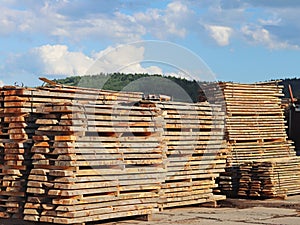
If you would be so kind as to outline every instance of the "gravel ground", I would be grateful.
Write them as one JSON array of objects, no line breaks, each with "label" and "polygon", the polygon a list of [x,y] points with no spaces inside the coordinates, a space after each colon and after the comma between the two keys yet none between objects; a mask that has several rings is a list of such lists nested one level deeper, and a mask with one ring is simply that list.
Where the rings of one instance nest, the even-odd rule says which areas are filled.
[{"label": "gravel ground", "polygon": [[[217,225],[221,224],[232,225],[247,225],[251,224],[276,225],[300,225],[300,196],[292,196],[285,200],[274,199],[270,200],[253,200],[233,199],[229,199],[221,203],[221,206],[217,208],[197,207],[188,207],[164,210],[163,212],[153,215],[151,221],[128,220],[113,222],[107,222],[106,225],[186,225]],[[33,225],[31,224],[47,225],[30,222],[26,222],[18,220],[8,220],[2,219],[0,221],[0,225]]]}]

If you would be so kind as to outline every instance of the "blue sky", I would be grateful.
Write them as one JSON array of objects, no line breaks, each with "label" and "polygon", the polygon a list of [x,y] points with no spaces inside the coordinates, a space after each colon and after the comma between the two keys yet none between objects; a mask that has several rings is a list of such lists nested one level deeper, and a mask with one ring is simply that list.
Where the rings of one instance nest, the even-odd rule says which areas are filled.
[{"label": "blue sky", "polygon": [[[153,63],[149,65],[143,63],[150,51],[145,48],[141,48],[128,44],[146,40],[154,40],[176,44],[200,57],[205,64],[214,74],[216,80],[241,82],[245,83],[299,76],[300,66],[300,1],[288,0],[211,0],[161,1],[129,0],[125,1],[83,0],[25,0],[21,1],[13,0],[0,0],[0,84],[12,84],[17,81],[29,86],[40,84],[37,77],[42,76],[53,78],[74,75],[84,75],[98,59],[120,45],[130,47],[125,47],[106,58],[106,63],[102,63],[99,72],[113,72],[116,68],[134,61],[135,65],[123,72],[140,72],[174,74],[179,72],[161,65]],[[178,61],[182,60],[178,54]]]}]

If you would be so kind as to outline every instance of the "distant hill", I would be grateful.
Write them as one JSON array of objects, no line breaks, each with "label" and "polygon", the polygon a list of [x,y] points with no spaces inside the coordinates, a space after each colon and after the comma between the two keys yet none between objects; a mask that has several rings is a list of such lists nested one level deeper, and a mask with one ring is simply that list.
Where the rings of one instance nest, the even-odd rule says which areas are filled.
[{"label": "distant hill", "polygon": [[[134,74],[115,73],[111,74],[105,74],[82,76],[76,76],[68,77],[63,79],[59,79],[53,80],[58,83],[66,85],[85,87],[97,88],[109,90],[121,91],[141,91],[147,94],[154,94],[156,93],[168,95],[173,97],[173,100],[182,101],[191,101],[195,102],[198,101],[199,93],[201,90],[201,86],[204,82],[191,81],[183,78],[179,78],[170,76],[163,76],[158,74],[154,75],[144,74]],[[292,86],[294,97],[300,99],[300,78],[289,78],[281,80],[284,86],[284,90],[285,98],[291,98],[288,90],[289,83]]]},{"label": "distant hill", "polygon": [[78,76],[68,77],[64,79],[58,79],[54,80],[55,82],[66,85],[85,87],[97,88],[109,90],[122,91],[140,91],[146,94],[162,94],[172,96],[173,100],[180,101],[196,102],[198,99],[200,89],[199,85],[196,81],[192,81],[182,78],[178,78],[170,76],[155,75],[143,74],[134,74],[115,73],[111,74],[102,74],[96,75]]}]

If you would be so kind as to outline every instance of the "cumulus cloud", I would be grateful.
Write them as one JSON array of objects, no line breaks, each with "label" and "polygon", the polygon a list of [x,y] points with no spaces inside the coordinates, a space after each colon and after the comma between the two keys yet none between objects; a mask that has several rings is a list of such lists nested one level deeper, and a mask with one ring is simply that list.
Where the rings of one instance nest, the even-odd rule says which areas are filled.
[{"label": "cumulus cloud", "polygon": [[81,52],[75,52],[69,51],[67,46],[63,45],[45,45],[38,47],[34,48],[25,53],[21,54],[11,55],[10,57],[6,62],[4,70],[10,73],[16,73],[21,72],[25,74],[33,71],[37,74],[50,75],[83,75],[89,66],[93,63],[93,59],[85,55]]},{"label": "cumulus cloud", "polygon": [[232,33],[232,28],[223,26],[221,26],[207,25],[206,28],[210,33],[213,39],[221,46],[225,46],[229,44],[229,40]]},{"label": "cumulus cloud", "polygon": [[279,49],[299,49],[299,46],[290,44],[286,41],[280,41],[267,30],[262,27],[258,27],[256,26],[252,27],[248,26],[244,26],[241,30],[243,34],[249,42],[253,43],[254,44],[259,44],[264,45],[269,48],[274,50]]},{"label": "cumulus cloud", "polygon": [[[31,39],[36,33],[52,40],[66,40],[72,43],[81,43],[87,40],[96,41],[100,39],[108,43],[123,43],[144,39],[155,38],[167,40],[173,40],[177,38],[183,39],[192,34],[197,34],[199,38],[208,37],[216,41],[217,45],[224,46],[231,44],[230,38],[234,34],[237,39],[245,36],[255,38],[254,29],[245,29],[250,23],[262,28],[256,32],[261,32],[265,39],[276,40],[282,48],[294,46],[300,46],[300,40],[299,36],[300,26],[298,22],[300,18],[299,9],[300,3],[292,0],[284,1],[257,1],[222,0],[213,2],[208,0],[198,1],[185,1],[177,0],[160,3],[159,8],[155,2],[143,1],[136,2],[130,1],[99,1],[95,0],[85,1],[76,0],[72,1],[49,1],[45,0],[37,1],[30,0],[22,1],[11,0],[3,2],[0,7],[1,12],[0,19],[0,35],[24,35],[24,40]],[[266,45],[264,41],[257,41],[254,43],[275,49],[270,45]]]},{"label": "cumulus cloud", "polygon": [[193,10],[189,9],[187,5],[179,1],[175,1],[168,4],[165,9],[151,8],[143,12],[139,12],[132,14],[138,24],[142,25],[145,29],[147,34],[149,34],[157,38],[164,39],[172,37],[177,37],[182,38],[186,37],[190,23],[196,23],[191,19],[194,18],[194,14]]},{"label": "cumulus cloud", "polygon": [[141,63],[143,62],[144,58],[144,54],[145,50],[144,47],[138,47],[131,45],[125,45],[115,48],[109,47],[102,51],[94,54],[95,61],[93,65],[89,68],[88,73],[91,74],[96,74],[101,72],[110,73],[116,72],[133,73],[141,73],[158,74],[162,74],[162,69],[156,66],[143,67]]},{"label": "cumulus cloud", "polygon": [[32,49],[25,53],[12,55],[8,58],[4,66],[1,70],[7,74],[20,76],[21,75],[25,76],[32,75],[32,72],[38,76],[43,75],[47,76],[67,75],[65,76],[76,75],[81,75],[118,72],[131,73],[138,73],[161,74],[162,70],[158,67],[153,65],[146,67],[141,64],[144,58],[144,47],[125,46],[117,48],[109,47],[101,52],[95,53],[89,56],[79,51],[70,51],[66,45],[44,45]]},{"label": "cumulus cloud", "polygon": [[58,74],[79,75],[83,75],[86,71],[88,66],[89,66],[93,63],[93,59],[85,55],[81,52],[73,52],[69,51],[67,46],[63,45],[46,45],[36,48],[31,51],[32,54],[40,58],[44,69],[43,73],[50,74]]},{"label": "cumulus cloud", "polygon": [[[27,1],[20,6],[14,1],[0,8],[2,13],[0,16],[0,26],[6,29],[1,29],[0,33],[10,34],[13,32],[19,32],[23,34],[43,34],[46,36],[58,38],[59,40],[66,39],[78,42],[88,38],[101,39],[118,42],[129,42],[139,40],[146,35],[164,39],[173,36],[182,38],[186,36],[187,31],[186,27],[191,21],[191,16],[194,12],[188,8],[187,5],[179,1],[172,2],[166,5],[165,9],[150,8],[149,10],[123,13],[123,9],[131,11],[133,5],[130,1],[126,3],[101,1],[75,1],[75,2],[63,1],[40,1],[35,7],[32,1]],[[19,9],[24,7],[26,10]],[[143,2],[139,4],[147,4]]]}]

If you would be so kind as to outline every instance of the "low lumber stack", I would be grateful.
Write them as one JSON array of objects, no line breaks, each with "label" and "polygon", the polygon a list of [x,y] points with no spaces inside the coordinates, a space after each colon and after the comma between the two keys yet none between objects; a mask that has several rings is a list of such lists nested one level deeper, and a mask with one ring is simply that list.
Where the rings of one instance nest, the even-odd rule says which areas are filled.
[{"label": "low lumber stack", "polygon": [[298,157],[285,157],[281,159],[262,161],[261,162],[257,161],[244,164],[240,166],[241,177],[239,190],[238,193],[239,196],[262,197],[266,198],[275,197],[281,197],[285,198],[286,195],[299,194],[299,188],[300,166]]},{"label": "low lumber stack", "polygon": [[34,167],[30,172],[28,184],[28,202],[25,206],[25,220],[69,224],[89,222],[119,217],[150,214],[158,210],[157,204],[162,181],[164,180],[164,173],[165,145],[163,141],[160,110],[156,108],[150,108],[133,106],[99,105],[88,105],[59,103],[46,105],[40,109],[41,113],[46,113],[36,122],[40,125],[34,137],[35,143],[32,149],[34,154],[32,158]]},{"label": "low lumber stack", "polygon": [[196,204],[224,199],[224,195],[213,195],[213,189],[217,188],[215,180],[224,169],[226,164],[226,152],[223,129],[224,127],[224,112],[221,111],[221,108],[215,105],[211,105],[206,102],[194,104],[175,102],[162,102],[158,104],[162,110],[164,120],[165,120],[164,132],[167,145],[167,164],[166,162],[167,172],[166,179],[162,186],[160,201],[160,208],[162,209],[171,207]]},{"label": "low lumber stack", "polygon": [[227,162],[227,166],[226,173],[222,174],[220,178],[220,185],[222,190],[229,195],[235,195],[257,197],[272,197],[300,193],[300,174],[298,169],[300,165],[300,159],[296,158],[296,154],[291,142],[287,140],[283,111],[280,106],[281,105],[282,87],[274,83],[246,84],[224,83],[220,83],[220,88],[222,89],[225,101],[227,114],[226,121],[226,138],[230,152]]}]

